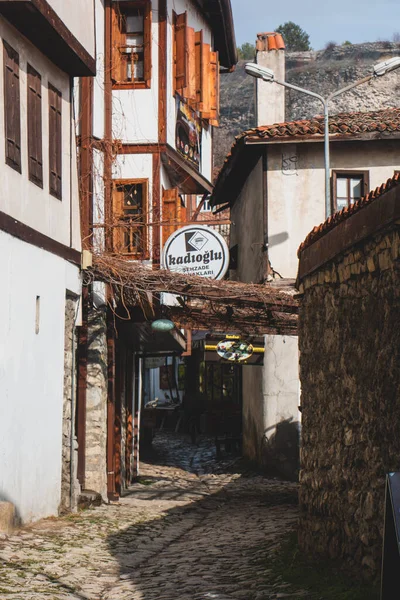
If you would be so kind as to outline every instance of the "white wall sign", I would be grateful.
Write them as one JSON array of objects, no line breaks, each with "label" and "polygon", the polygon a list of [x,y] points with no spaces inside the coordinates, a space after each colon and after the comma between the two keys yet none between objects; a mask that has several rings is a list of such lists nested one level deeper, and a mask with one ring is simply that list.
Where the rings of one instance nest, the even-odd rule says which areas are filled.
[{"label": "white wall sign", "polygon": [[213,279],[222,279],[227,271],[229,264],[229,250],[224,239],[217,231],[205,226],[196,225],[182,228],[173,233],[168,239],[163,250],[163,265],[167,270],[183,273],[190,275],[198,275]]}]

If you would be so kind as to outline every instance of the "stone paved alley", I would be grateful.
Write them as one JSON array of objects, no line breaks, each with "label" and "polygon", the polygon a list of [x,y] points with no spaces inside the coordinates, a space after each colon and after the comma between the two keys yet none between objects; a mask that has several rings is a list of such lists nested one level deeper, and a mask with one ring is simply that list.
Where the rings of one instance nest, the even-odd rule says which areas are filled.
[{"label": "stone paved alley", "polygon": [[198,446],[192,446],[184,437],[164,434],[155,438],[152,459],[141,463],[141,479],[119,503],[101,506],[59,519],[46,519],[0,542],[0,598],[17,600],[60,599],[79,600],[228,600],[232,599],[265,600],[307,597],[305,592],[290,592],[290,586],[275,577],[268,569],[268,557],[284,535],[294,527],[297,516],[295,483],[285,483],[245,471],[240,461],[229,459],[216,462],[214,446],[207,440],[201,440]]}]

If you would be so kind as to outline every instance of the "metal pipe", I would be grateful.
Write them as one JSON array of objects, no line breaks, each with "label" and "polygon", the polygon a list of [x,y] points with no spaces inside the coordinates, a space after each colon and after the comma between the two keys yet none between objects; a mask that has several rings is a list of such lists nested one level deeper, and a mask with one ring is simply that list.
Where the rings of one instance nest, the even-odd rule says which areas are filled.
[{"label": "metal pipe", "polygon": [[330,216],[332,207],[331,202],[330,177],[330,158],[329,135],[329,104],[330,100],[354,88],[371,80],[375,75],[369,75],[343,88],[332,93],[325,98],[318,94],[286,82],[273,79],[273,81],[282,86],[286,87],[313,97],[319,100],[324,105],[324,159],[325,181],[325,215],[327,219]]}]

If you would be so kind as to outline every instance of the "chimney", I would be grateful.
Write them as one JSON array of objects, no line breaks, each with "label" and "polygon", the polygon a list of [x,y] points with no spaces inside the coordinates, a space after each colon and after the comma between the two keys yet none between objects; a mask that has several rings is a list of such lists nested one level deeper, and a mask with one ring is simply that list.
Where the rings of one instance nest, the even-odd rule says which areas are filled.
[{"label": "chimney", "polygon": [[[285,88],[275,83],[268,83],[260,79],[256,79],[256,122],[257,126],[268,125],[285,121]],[[256,44],[256,63],[270,69],[274,72],[275,78],[281,81],[285,81],[285,46],[283,38],[280,34],[272,32],[258,34]]]}]

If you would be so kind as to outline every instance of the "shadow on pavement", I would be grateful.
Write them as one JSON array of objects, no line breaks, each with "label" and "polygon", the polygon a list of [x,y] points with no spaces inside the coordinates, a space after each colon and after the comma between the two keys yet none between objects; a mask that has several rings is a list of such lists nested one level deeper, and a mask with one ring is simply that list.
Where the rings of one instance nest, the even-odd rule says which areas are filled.
[{"label": "shadow on pavement", "polygon": [[120,569],[120,585],[109,591],[104,600],[121,600],[126,597],[132,600],[235,600],[260,600],[272,597],[268,594],[280,583],[275,582],[268,568],[268,553],[277,547],[283,535],[294,527],[297,516],[297,489],[295,484],[267,479],[261,475],[250,473],[240,461],[220,474],[209,474],[198,478],[188,470],[189,476],[144,476],[142,484],[138,483],[131,487],[128,496],[134,500],[160,502],[160,518],[134,525],[107,538],[110,553],[118,561]]}]

